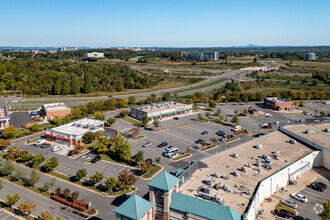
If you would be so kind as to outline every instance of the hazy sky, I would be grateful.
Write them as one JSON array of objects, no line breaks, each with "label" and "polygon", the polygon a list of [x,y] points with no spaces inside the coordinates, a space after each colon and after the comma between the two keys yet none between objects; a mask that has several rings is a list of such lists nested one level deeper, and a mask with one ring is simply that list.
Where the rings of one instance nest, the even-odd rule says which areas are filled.
[{"label": "hazy sky", "polygon": [[0,22],[0,46],[79,46],[100,47],[123,46],[141,46],[150,47],[157,46],[180,47],[213,46],[234,46],[251,44],[271,46],[284,45],[330,45],[330,0],[278,0],[274,1],[268,0],[143,0],[0,0],[1,17]]}]

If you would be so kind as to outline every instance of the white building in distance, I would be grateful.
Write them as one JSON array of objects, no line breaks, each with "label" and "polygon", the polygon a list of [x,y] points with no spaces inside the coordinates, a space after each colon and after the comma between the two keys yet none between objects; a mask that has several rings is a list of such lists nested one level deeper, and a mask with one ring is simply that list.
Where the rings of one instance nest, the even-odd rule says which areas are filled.
[{"label": "white building in distance", "polygon": [[315,60],[316,58],[316,57],[315,53],[307,53],[306,55],[306,59],[309,60]]},{"label": "white building in distance", "polygon": [[84,53],[83,55],[84,57],[93,58],[104,58],[104,53],[96,52],[92,52],[88,53]]},{"label": "white building in distance", "polygon": [[62,46],[60,47],[59,47],[58,51],[64,52],[65,51],[76,51],[79,49],[76,47],[68,47]]}]

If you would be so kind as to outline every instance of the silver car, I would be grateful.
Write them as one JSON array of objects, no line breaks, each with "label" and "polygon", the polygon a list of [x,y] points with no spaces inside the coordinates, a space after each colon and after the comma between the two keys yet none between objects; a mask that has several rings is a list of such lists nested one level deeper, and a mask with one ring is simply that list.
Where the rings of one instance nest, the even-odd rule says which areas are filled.
[{"label": "silver car", "polygon": [[295,208],[294,209],[298,208],[297,202],[296,204],[294,201],[290,200],[281,200],[280,202],[285,205],[291,208]]},{"label": "silver car", "polygon": [[148,142],[144,144],[143,147],[148,147],[152,146],[152,143],[150,142]]},{"label": "silver car", "polygon": [[293,193],[289,196],[301,202],[306,203],[308,202],[308,200],[304,195],[295,193]]}]

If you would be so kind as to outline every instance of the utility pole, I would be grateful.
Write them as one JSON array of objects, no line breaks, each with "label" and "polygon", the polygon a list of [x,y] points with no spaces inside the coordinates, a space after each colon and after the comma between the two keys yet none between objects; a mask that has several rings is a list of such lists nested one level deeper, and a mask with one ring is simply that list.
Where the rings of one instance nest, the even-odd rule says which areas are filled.
[{"label": "utility pole", "polygon": [[53,210],[56,208],[54,207],[49,207],[50,210],[51,208],[51,216],[53,220]]}]

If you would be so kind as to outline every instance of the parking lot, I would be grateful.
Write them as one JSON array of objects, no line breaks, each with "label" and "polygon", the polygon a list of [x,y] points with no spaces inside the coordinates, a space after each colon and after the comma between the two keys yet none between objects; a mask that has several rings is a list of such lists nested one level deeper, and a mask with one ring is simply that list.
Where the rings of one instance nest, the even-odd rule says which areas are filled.
[{"label": "parking lot", "polygon": [[3,211],[4,210],[0,210],[0,220],[18,220],[20,219],[16,217],[11,214],[8,213]]}]

